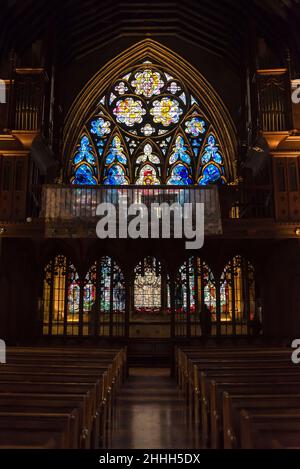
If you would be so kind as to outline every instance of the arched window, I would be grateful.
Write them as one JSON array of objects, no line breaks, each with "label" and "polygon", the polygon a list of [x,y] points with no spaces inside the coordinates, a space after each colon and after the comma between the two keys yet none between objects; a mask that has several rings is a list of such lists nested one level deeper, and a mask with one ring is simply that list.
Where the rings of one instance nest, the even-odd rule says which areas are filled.
[{"label": "arched window", "polygon": [[98,336],[115,337],[124,335],[125,321],[125,283],[123,274],[120,268],[112,258],[108,257],[101,257],[89,270],[85,278],[83,293],[83,335]]},{"label": "arched window", "polygon": [[140,262],[134,269],[134,305],[130,317],[130,333],[131,337],[136,337],[169,338],[171,334],[171,322],[170,293],[169,289],[168,276],[164,266],[159,260],[154,257],[147,257]]},{"label": "arched window", "polygon": [[246,259],[241,256],[236,256],[227,264],[221,277],[220,286],[220,310],[219,325],[222,335],[245,335],[249,333],[249,328],[250,322],[255,318],[255,303],[256,299],[255,292],[255,271],[253,265]]},{"label": "arched window", "polygon": [[90,268],[85,278],[81,281],[75,268],[68,258],[62,255],[58,255],[46,266],[45,270],[43,290],[43,335],[60,336],[76,336],[80,335],[91,336],[123,336],[125,329],[125,285],[123,273],[114,260],[109,257],[103,257]]},{"label": "arched window", "polygon": [[217,297],[216,285],[214,276],[211,270],[207,264],[199,258],[193,257],[185,262],[180,268],[176,279],[175,288],[175,336],[192,336],[209,335],[213,333],[212,326],[216,319]]},{"label": "arched window", "polygon": [[125,148],[120,136],[115,135],[108,146],[106,154],[104,160],[103,183],[106,185],[120,185],[120,186],[129,184],[128,171],[128,161],[124,147]]},{"label": "arched window", "polygon": [[226,182],[223,152],[213,121],[207,117],[207,112],[202,108],[200,99],[193,95],[182,78],[148,60],[137,64],[110,84],[102,95],[99,95],[94,110],[84,125],[72,154],[69,174],[71,183],[92,185],[99,184],[123,186],[128,184],[141,185],[205,185]]},{"label": "arched window", "polygon": [[134,292],[134,311],[136,315],[142,314],[157,315],[161,313],[163,301],[162,296],[162,270],[161,263],[156,258],[148,257],[141,261],[135,269]]},{"label": "arched window", "polygon": [[57,255],[54,259],[50,261],[44,270],[43,301],[43,331],[44,335],[78,335],[79,331],[80,290],[80,283],[78,274],[74,266],[68,258],[63,255]]}]

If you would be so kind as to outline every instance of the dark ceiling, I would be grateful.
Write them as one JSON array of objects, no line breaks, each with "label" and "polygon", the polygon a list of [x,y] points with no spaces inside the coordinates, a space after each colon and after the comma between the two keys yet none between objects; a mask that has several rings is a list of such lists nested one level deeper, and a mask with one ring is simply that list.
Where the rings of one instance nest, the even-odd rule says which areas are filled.
[{"label": "dark ceiling", "polygon": [[20,55],[36,41],[44,37],[48,42],[55,41],[59,46],[61,63],[68,63],[80,58],[106,44],[118,37],[131,36],[139,40],[149,37],[175,36],[191,42],[221,57],[237,69],[240,65],[241,58],[252,32],[264,37],[267,43],[276,51],[282,52],[289,47],[295,56],[300,55],[300,0],[183,0],[177,1],[159,0],[145,1],[131,0],[125,1],[111,0],[0,0],[0,49],[2,57],[8,54],[13,49]]}]

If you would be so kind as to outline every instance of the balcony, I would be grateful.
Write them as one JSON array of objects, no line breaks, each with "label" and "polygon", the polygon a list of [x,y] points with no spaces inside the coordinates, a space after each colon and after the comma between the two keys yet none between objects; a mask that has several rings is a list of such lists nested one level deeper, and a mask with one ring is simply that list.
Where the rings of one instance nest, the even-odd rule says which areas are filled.
[{"label": "balcony", "polygon": [[[204,204],[205,216],[205,235],[222,235],[222,227],[221,212],[218,188],[213,186],[205,188],[195,187],[166,187],[154,186],[150,187],[126,186],[121,187],[103,186],[61,186],[45,185],[42,191],[42,207],[40,216],[45,220],[46,237],[96,237],[95,227],[100,217],[96,215],[97,207],[101,204],[111,204],[116,208],[117,222],[119,217],[120,207],[124,207],[126,202],[127,217],[129,220],[128,207],[133,204],[143,204],[147,209],[150,217],[152,204],[166,204],[170,205],[177,204],[183,209],[185,204],[192,204],[194,208],[196,204]],[[171,235],[174,228],[171,223]],[[194,225],[196,219],[193,217]]]},{"label": "balcony", "polygon": [[15,212],[0,220],[1,237],[96,238],[96,222],[101,218],[96,215],[97,206],[102,203],[111,203],[117,208],[122,200],[126,199],[128,204],[135,203],[143,203],[149,210],[151,203],[185,204],[205,203],[205,237],[220,237],[234,239],[250,239],[255,238],[272,239],[276,238],[287,239],[299,239],[300,221],[288,220],[284,222],[277,218],[274,203],[274,190],[272,185],[258,186],[234,186],[186,187],[154,186],[148,187],[126,186],[120,187],[100,186],[45,185],[32,187],[24,204],[28,207],[21,215]]}]

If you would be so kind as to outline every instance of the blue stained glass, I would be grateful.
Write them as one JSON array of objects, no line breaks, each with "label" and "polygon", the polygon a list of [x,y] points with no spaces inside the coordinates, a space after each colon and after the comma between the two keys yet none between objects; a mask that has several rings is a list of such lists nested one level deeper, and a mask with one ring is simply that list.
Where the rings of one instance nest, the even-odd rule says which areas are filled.
[{"label": "blue stained glass", "polygon": [[170,164],[173,164],[180,160],[185,163],[189,165],[191,163],[191,159],[187,151],[187,148],[185,144],[184,139],[180,136],[178,137],[177,137],[175,145],[172,154],[170,158]]},{"label": "blue stained glass", "polygon": [[107,173],[107,177],[105,178],[104,183],[106,185],[128,185],[128,182],[125,176],[125,172],[123,168],[118,165],[114,165],[109,169]]},{"label": "blue stained glass", "polygon": [[115,154],[112,152],[111,152],[107,155],[106,160],[106,164],[109,165],[115,161]]},{"label": "blue stained glass", "polygon": [[127,163],[127,159],[124,155],[120,154],[117,155],[117,159],[121,164],[125,164]]},{"label": "blue stained glass", "polygon": [[106,157],[106,164],[109,165],[113,163],[115,161],[117,161],[122,164],[126,165],[127,163],[127,158],[125,154],[124,153],[123,146],[122,146],[120,138],[117,136],[113,138],[110,148],[109,152]]},{"label": "blue stained glass", "polygon": [[210,135],[208,139],[208,144],[205,148],[205,152],[202,158],[202,163],[205,164],[209,163],[211,160],[220,165],[223,164],[223,158],[219,152],[219,148],[216,144],[216,140],[214,136]]},{"label": "blue stained glass", "polygon": [[73,182],[72,180],[72,184],[79,185],[94,185],[98,184],[96,179],[93,175],[93,171],[92,170],[87,164],[84,163],[78,167],[75,172],[75,176]]},{"label": "blue stained glass", "polygon": [[97,143],[98,152],[100,156],[102,156],[104,151],[105,143],[103,140],[99,140]]},{"label": "blue stained glass", "polygon": [[[200,108],[200,102],[186,91],[184,85],[164,72],[159,73],[150,61],[146,78],[143,70],[138,73],[132,71],[122,78],[118,78],[114,84],[109,84],[109,90],[98,103],[94,113],[83,126],[75,150],[71,156],[72,167],[70,181],[77,184],[97,184],[101,183],[114,185],[137,184],[138,180],[146,184],[162,184],[187,185],[196,184],[205,185],[217,182],[226,182],[224,163],[225,157],[212,122],[208,122],[202,115]],[[138,152],[138,148],[153,145],[153,156],[147,155],[145,160],[138,160],[143,157]],[[123,134],[117,123],[127,122],[129,128]],[[148,75],[158,79],[151,82]],[[144,168],[147,163],[152,168]],[[100,166],[103,174],[98,174]],[[149,95],[147,87],[152,89]],[[152,103],[155,94],[158,95]]]},{"label": "blue stained glass", "polygon": [[97,162],[96,161],[93,153],[93,149],[91,145],[87,136],[83,136],[80,142],[80,145],[76,153],[74,158],[74,162],[76,165],[80,163],[85,160],[89,163],[93,165]]},{"label": "blue stained glass", "polygon": [[202,177],[200,178],[199,185],[203,185],[203,186],[215,183],[221,178],[221,172],[219,168],[214,164],[210,164],[204,169]]},{"label": "blue stained glass", "polygon": [[213,159],[217,164],[221,164],[223,163],[223,159],[221,155],[219,154],[221,153],[216,152],[218,153],[214,153],[213,155]]},{"label": "blue stained glass", "polygon": [[103,120],[105,119],[99,118],[91,122],[91,133],[101,138],[106,136],[106,135],[110,134],[110,122]]},{"label": "blue stained glass", "polygon": [[188,169],[183,165],[179,164],[173,168],[171,174],[171,176],[168,182],[168,185],[189,185],[193,184],[193,182],[190,176]]},{"label": "blue stained glass", "polygon": [[206,123],[201,119],[197,117],[195,117],[190,120],[186,122],[186,133],[191,135],[193,137],[197,137],[201,134],[204,134],[206,131]]}]

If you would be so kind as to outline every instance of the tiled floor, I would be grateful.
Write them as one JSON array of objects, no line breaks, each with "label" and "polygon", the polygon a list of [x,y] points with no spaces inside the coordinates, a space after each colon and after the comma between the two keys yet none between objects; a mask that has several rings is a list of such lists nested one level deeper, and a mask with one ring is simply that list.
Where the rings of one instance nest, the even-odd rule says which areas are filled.
[{"label": "tiled floor", "polygon": [[187,419],[185,403],[178,393],[175,381],[169,377],[169,370],[147,369],[132,369],[119,398],[116,413],[115,428],[112,435],[111,448],[120,449],[144,449],[148,448],[159,449],[195,449],[194,436]]}]

